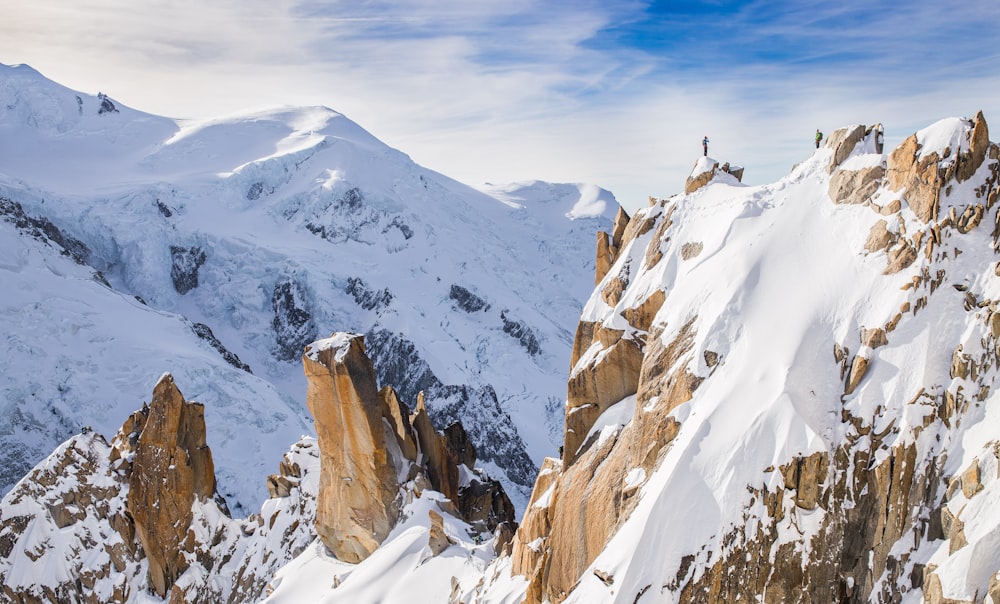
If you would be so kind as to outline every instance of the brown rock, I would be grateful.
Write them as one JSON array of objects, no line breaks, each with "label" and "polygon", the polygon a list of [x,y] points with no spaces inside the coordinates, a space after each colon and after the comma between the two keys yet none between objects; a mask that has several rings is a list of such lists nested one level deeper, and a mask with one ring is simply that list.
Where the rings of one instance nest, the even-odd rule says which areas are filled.
[{"label": "brown rock", "polygon": [[849,395],[853,393],[859,385],[867,370],[869,365],[869,359],[859,354],[854,357],[848,376],[847,382],[845,388],[845,395]]},{"label": "brown rock", "polygon": [[437,432],[432,425],[424,400],[423,393],[419,393],[415,411],[412,417],[412,423],[416,433],[420,451],[424,457],[424,463],[432,488],[442,493],[453,502],[457,501],[459,485],[458,458],[448,447],[445,437]]},{"label": "brown rock", "polygon": [[917,259],[917,251],[908,240],[901,240],[895,245],[888,250],[887,266],[883,273],[887,275],[894,274],[906,269]]},{"label": "brown rock", "polygon": [[596,265],[595,278],[595,285],[599,284],[607,274],[613,264],[611,251],[611,247],[608,233],[601,231],[597,231],[597,238]]},{"label": "brown rock", "polygon": [[443,517],[434,510],[429,510],[428,513],[430,519],[429,546],[433,556],[437,556],[451,545],[455,543],[444,531]]},{"label": "brown rock", "polygon": [[630,221],[630,217],[620,205],[615,216],[611,239],[611,246],[614,259],[616,260],[624,241],[624,236]]},{"label": "brown rock", "polygon": [[666,296],[664,291],[660,290],[656,290],[640,304],[633,308],[626,308],[621,314],[628,322],[631,326],[641,331],[649,331],[655,316],[664,303]]},{"label": "brown rock", "polygon": [[949,542],[949,555],[951,555],[968,545],[967,539],[964,533],[964,523],[960,517],[956,517],[952,520],[948,536]]},{"label": "brown rock", "polygon": [[[126,506],[135,524],[136,533],[149,562],[149,577],[151,586],[160,597],[166,597],[175,581],[189,567],[182,550],[193,515],[192,506],[196,496],[202,499],[211,498],[215,492],[214,466],[209,448],[205,442],[204,408],[200,404],[186,402],[174,383],[172,376],[165,374],[155,387],[148,415],[136,442]],[[131,418],[123,429],[129,429]]]},{"label": "brown rock", "polygon": [[494,533],[494,554],[497,556],[510,556],[512,551],[512,547],[517,528],[516,523],[510,522],[502,522],[497,527]]},{"label": "brown rock", "polygon": [[681,254],[682,259],[687,260],[697,257],[703,251],[703,244],[700,242],[695,242],[691,243],[686,243],[682,245]]},{"label": "brown rock", "polygon": [[849,156],[856,146],[864,137],[866,133],[866,126],[859,125],[849,128],[840,128],[833,132],[827,139],[825,146],[834,150],[827,170],[831,173]]},{"label": "brown rock", "polygon": [[453,453],[458,464],[462,464],[471,469],[475,467],[476,457],[476,453],[475,448],[461,422],[454,422],[446,427],[443,433],[446,445]]},{"label": "brown rock", "polygon": [[671,205],[665,209],[663,216],[658,219],[658,223],[651,242],[647,247],[644,259],[644,268],[650,269],[658,264],[663,255],[662,247],[669,239],[667,236],[668,229],[673,225],[672,219],[672,215],[676,208],[676,205]]},{"label": "brown rock", "polygon": [[710,170],[701,173],[693,177],[689,176],[685,182],[685,193],[688,194],[692,193],[709,184],[714,177],[719,167],[717,161]]},{"label": "brown rock", "polygon": [[529,577],[536,573],[543,554],[543,547],[536,545],[546,539],[551,529],[550,508],[557,498],[556,485],[561,474],[562,462],[554,458],[545,458],[535,483],[521,524],[516,531],[512,547],[512,573]]},{"label": "brown rock", "polygon": [[994,604],[1000,604],[1000,571],[991,576],[988,587],[988,593]]},{"label": "brown rock", "polygon": [[700,383],[700,379],[682,367],[679,371],[673,371],[679,360],[690,352],[695,337],[694,323],[697,317],[693,317],[688,323],[684,325],[674,339],[668,344],[664,344],[660,334],[654,330],[647,339],[647,348],[645,356],[642,360],[639,380],[640,384],[637,390],[637,407],[646,407],[654,397],[659,397],[666,405],[665,413],[689,400]]},{"label": "brown rock", "polygon": [[818,452],[804,458],[797,458],[781,468],[782,474],[786,488],[795,491],[795,502],[798,507],[808,510],[815,510],[821,498],[823,484],[826,480],[829,464],[829,458],[826,452]]},{"label": "brown rock", "polygon": [[861,344],[874,349],[888,344],[886,333],[884,329],[880,328],[868,329],[862,327],[861,340]]},{"label": "brown rock", "polygon": [[981,482],[980,467],[977,459],[974,459],[972,464],[961,474],[961,485],[962,491],[966,498],[970,499],[984,488]]},{"label": "brown rock", "polygon": [[864,247],[865,250],[872,253],[889,248],[895,242],[898,237],[894,234],[889,232],[887,228],[887,222],[884,220],[880,220],[874,224],[870,230],[869,235]]},{"label": "brown rock", "polygon": [[905,199],[918,218],[924,222],[929,222],[938,218],[940,194],[945,180],[938,167],[941,158],[936,152],[928,154],[922,158],[918,157],[920,146],[914,133],[895,149],[888,157],[886,177],[888,186],[895,191],[903,190]]},{"label": "brown rock", "polygon": [[409,411],[398,398],[397,394],[391,386],[385,386],[379,392],[379,397],[382,403],[382,415],[389,423],[392,428],[402,454],[407,460],[413,462],[417,461],[417,446],[409,416]]},{"label": "brown rock", "polygon": [[394,460],[390,459],[385,445],[381,402],[378,394],[373,365],[365,354],[363,336],[351,334],[336,334],[330,338],[315,342],[306,348],[303,360],[307,382],[307,403],[314,417],[320,451],[320,484],[317,505],[316,529],[319,537],[338,559],[356,564],[370,555],[387,536],[398,515],[395,500],[398,489]]},{"label": "brown rock", "polygon": [[960,156],[955,176],[958,182],[966,181],[972,177],[985,160],[990,143],[989,139],[988,126],[981,110],[975,116],[970,137],[970,149],[964,154]]},{"label": "brown rock", "polygon": [[456,504],[458,515],[479,533],[492,532],[503,523],[509,523],[516,526],[514,521],[516,512],[513,505],[498,481],[491,479],[483,479],[475,478],[458,492]]},{"label": "brown rock", "polygon": [[883,166],[873,166],[858,170],[837,170],[831,175],[829,187],[829,197],[837,204],[861,204],[870,199],[881,185],[885,174]]},{"label": "brown rock", "polygon": [[575,457],[594,422],[607,408],[626,397],[636,393],[643,356],[641,344],[635,340],[621,337],[623,333],[599,328],[596,334],[607,339],[615,333],[615,342],[602,346],[609,350],[598,360],[594,360],[585,367],[576,366],[569,380],[565,424],[563,457],[564,463],[569,464]]}]

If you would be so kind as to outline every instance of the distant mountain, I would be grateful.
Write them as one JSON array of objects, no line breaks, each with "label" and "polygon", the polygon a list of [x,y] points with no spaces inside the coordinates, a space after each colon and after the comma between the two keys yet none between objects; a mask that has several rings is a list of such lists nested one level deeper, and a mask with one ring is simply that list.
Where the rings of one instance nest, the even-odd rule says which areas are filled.
[{"label": "distant mountain", "polygon": [[292,108],[212,120],[180,121],[138,112],[103,94],[93,96],[66,89],[24,65],[0,67],[0,273],[4,284],[0,320],[6,343],[0,362],[0,487],[4,492],[63,440],[87,426],[109,437],[147,397],[163,373],[172,373],[190,398],[203,403],[221,491],[236,512],[254,510],[265,497],[263,479],[290,444],[314,430],[305,407],[305,383],[299,358],[305,344],[339,330],[363,332],[381,384],[393,385],[411,408],[420,390],[438,427],[461,418],[478,450],[480,461],[503,481],[516,505],[522,508],[540,462],[559,445],[573,328],[594,272],[594,233],[609,228],[618,207],[611,193],[590,185],[531,183],[474,189],[418,165],[327,107]]}]

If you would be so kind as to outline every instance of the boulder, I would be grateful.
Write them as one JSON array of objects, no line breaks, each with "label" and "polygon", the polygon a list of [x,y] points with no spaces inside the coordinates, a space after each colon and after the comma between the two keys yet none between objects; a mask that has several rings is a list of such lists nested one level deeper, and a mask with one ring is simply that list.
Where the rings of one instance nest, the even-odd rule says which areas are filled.
[{"label": "boulder", "polygon": [[443,517],[437,512],[429,509],[428,513],[430,521],[430,528],[428,542],[432,555],[437,556],[455,542],[445,533],[444,528]]}]

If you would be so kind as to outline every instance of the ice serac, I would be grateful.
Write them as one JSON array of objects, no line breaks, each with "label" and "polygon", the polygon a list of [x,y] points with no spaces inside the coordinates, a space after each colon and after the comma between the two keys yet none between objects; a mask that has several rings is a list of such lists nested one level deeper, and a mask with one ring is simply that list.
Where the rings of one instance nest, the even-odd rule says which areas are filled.
[{"label": "ice serac", "polygon": [[389,533],[399,513],[395,499],[399,489],[395,464],[387,449],[381,402],[372,363],[365,354],[363,335],[341,333],[309,345],[302,359],[307,380],[307,403],[314,418],[321,455],[321,471],[316,526],[319,537],[338,559],[353,563],[363,561],[377,548]]},{"label": "ice serac", "polygon": [[171,375],[165,374],[155,386],[148,412],[131,418],[133,433],[139,432],[134,446],[127,509],[135,524],[136,533],[149,562],[149,579],[154,591],[161,597],[165,597],[176,580],[189,567],[184,551],[192,549],[191,543],[184,545],[189,538],[189,530],[194,513],[192,507],[196,499],[211,499],[215,494],[215,476],[211,452],[205,441],[204,407],[198,403],[185,401]]}]

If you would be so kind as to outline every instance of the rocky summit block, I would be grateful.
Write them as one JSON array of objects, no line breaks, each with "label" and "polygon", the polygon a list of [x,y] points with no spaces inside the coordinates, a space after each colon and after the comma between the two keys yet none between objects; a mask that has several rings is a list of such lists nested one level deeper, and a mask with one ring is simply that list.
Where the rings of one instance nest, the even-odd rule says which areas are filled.
[{"label": "rocky summit block", "polygon": [[321,455],[321,473],[316,526],[319,537],[338,559],[355,564],[368,557],[388,535],[398,516],[398,507],[395,501],[399,487],[394,461],[388,454],[382,420],[382,405],[372,364],[365,354],[363,335],[340,333],[309,345],[303,357],[304,369],[308,381],[307,404],[314,418]]},{"label": "rocky summit block", "polygon": [[164,374],[155,386],[152,401],[147,409],[129,418],[125,425],[132,423],[133,434],[138,433],[133,450],[131,477],[126,507],[135,524],[136,533],[149,562],[149,579],[156,593],[164,598],[177,579],[188,567],[183,544],[187,538],[193,515],[192,506],[196,497],[203,500],[213,498],[216,488],[212,454],[205,441],[204,407],[199,403],[185,401],[170,374]]}]

